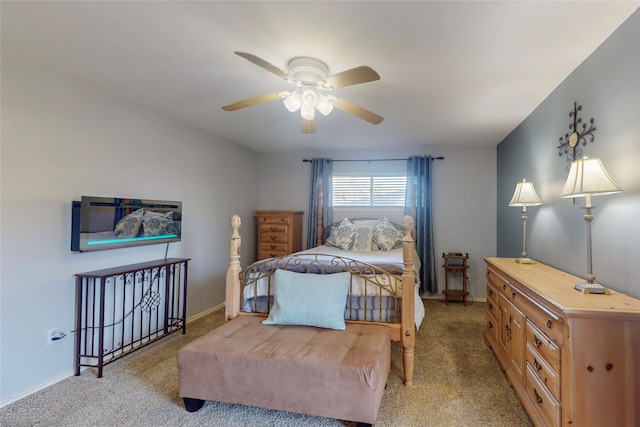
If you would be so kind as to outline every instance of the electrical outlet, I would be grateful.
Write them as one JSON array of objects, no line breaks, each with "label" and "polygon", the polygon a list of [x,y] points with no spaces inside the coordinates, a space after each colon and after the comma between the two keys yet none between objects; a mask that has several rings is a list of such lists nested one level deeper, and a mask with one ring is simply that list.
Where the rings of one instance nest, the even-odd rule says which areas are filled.
[{"label": "electrical outlet", "polygon": [[47,344],[50,345],[54,342],[58,341],[66,337],[66,332],[61,330],[57,328],[55,328],[47,331]]}]

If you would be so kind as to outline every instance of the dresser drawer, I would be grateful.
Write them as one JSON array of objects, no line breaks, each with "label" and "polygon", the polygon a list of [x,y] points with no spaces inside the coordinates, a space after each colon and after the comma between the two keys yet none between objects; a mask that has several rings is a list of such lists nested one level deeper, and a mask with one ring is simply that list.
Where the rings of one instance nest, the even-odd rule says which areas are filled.
[{"label": "dresser drawer", "polygon": [[288,243],[288,233],[284,232],[262,232],[260,238],[261,244],[261,248],[264,244],[273,243]]},{"label": "dresser drawer", "polygon": [[487,309],[490,314],[496,319],[500,319],[500,312],[498,304],[494,301],[492,299],[488,298],[486,302],[487,304]]},{"label": "dresser drawer", "polygon": [[291,224],[291,215],[285,214],[274,213],[272,214],[259,214],[258,220],[260,224]]},{"label": "dresser drawer", "polygon": [[551,368],[547,363],[545,358],[537,352],[537,351],[529,342],[527,345],[527,362],[531,369],[538,378],[547,388],[554,397],[558,400],[560,399],[560,382],[558,372]]},{"label": "dresser drawer", "polygon": [[497,343],[499,338],[499,323],[497,317],[493,316],[489,310],[487,313],[486,326],[486,331],[490,334],[493,341]]},{"label": "dresser drawer", "polygon": [[560,366],[560,349],[548,336],[543,333],[527,318],[527,329],[526,333],[527,335],[526,340],[528,345],[535,349],[553,371],[559,372]]},{"label": "dresser drawer", "polygon": [[279,258],[284,257],[288,255],[286,250],[282,251],[274,250],[261,250],[259,256],[260,259],[271,258]]},{"label": "dresser drawer", "polygon": [[549,336],[561,346],[564,342],[564,319],[560,316],[545,308],[525,294],[515,285],[510,285],[506,291],[509,301],[518,307],[534,324],[543,329],[545,334]]},{"label": "dresser drawer", "polygon": [[260,251],[264,253],[272,252],[277,251],[286,253],[287,249],[287,243],[276,242],[268,243],[270,242],[265,242],[260,245]]},{"label": "dresser drawer", "polygon": [[546,387],[542,384],[537,376],[533,371],[532,367],[527,364],[527,383],[526,388],[528,396],[533,405],[532,409],[544,420],[544,425],[553,427],[560,426],[560,404],[549,392]]},{"label": "dresser drawer", "polygon": [[487,278],[490,285],[492,285],[499,291],[506,291],[507,287],[508,287],[508,283],[506,280],[495,273],[493,271],[489,270],[487,274]]},{"label": "dresser drawer", "polygon": [[259,229],[260,233],[288,233],[288,226],[285,224],[261,224]]},{"label": "dresser drawer", "polygon": [[498,292],[496,288],[491,284],[487,283],[487,287],[486,291],[487,295],[487,301],[491,300],[495,305],[498,301]]}]

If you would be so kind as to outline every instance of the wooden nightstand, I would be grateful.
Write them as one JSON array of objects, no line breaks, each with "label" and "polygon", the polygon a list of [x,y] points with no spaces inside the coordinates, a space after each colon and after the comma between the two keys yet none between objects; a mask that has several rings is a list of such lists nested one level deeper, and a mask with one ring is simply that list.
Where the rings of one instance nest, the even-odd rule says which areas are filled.
[{"label": "wooden nightstand", "polygon": [[257,256],[258,260],[268,258],[285,256],[302,250],[302,221],[303,211],[256,211],[258,218],[258,252]]}]

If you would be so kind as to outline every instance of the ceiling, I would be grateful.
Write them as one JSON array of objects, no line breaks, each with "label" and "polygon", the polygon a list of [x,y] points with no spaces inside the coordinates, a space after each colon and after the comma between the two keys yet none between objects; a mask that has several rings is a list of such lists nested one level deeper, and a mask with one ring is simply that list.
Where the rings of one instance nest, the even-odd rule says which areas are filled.
[{"label": "ceiling", "polygon": [[[640,6],[640,1],[410,1],[280,2],[258,1],[197,1],[65,2],[1,1],[2,50],[51,68],[121,98],[144,105],[216,136],[264,152],[317,149],[322,150],[384,149],[425,145],[496,146],[550,94],[592,52]],[[334,94],[385,117],[382,123],[376,126],[339,110],[317,118],[317,133],[309,135],[300,133],[300,115],[288,112],[279,100],[231,112],[223,111],[221,106],[259,95],[294,88],[291,84],[233,53],[247,51],[286,71],[288,61],[295,56],[313,56],[328,63],[330,75],[365,64],[380,73],[381,80],[334,90]]]}]

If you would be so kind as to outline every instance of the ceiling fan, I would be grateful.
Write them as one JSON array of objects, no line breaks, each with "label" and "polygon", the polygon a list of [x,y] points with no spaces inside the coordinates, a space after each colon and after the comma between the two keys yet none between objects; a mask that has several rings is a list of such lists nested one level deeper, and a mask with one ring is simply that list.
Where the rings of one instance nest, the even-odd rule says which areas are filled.
[{"label": "ceiling fan", "polygon": [[252,54],[236,51],[234,53],[263,68],[297,87],[294,91],[286,90],[267,94],[243,100],[221,107],[226,111],[232,111],[275,100],[282,99],[287,110],[294,112],[300,110],[302,119],[301,127],[303,133],[314,133],[316,129],[315,116],[316,110],[325,116],[329,114],[334,107],[374,124],[378,124],[383,121],[383,117],[353,103],[337,97],[329,92],[336,89],[372,81],[379,80],[381,76],[368,66],[361,66],[328,76],[328,66],[323,62],[317,59],[309,57],[297,57],[289,60],[287,72]]}]

